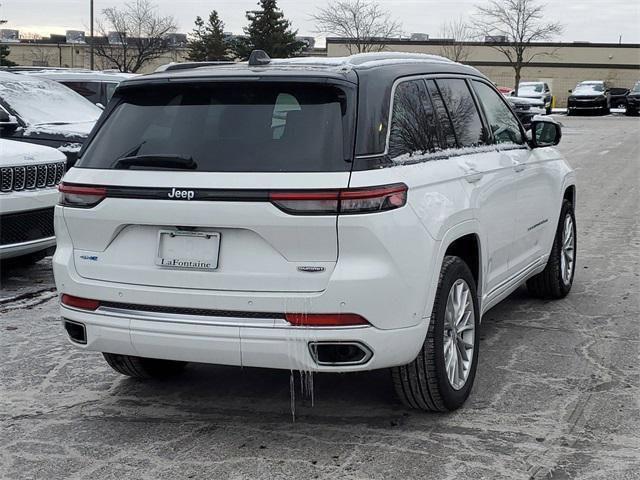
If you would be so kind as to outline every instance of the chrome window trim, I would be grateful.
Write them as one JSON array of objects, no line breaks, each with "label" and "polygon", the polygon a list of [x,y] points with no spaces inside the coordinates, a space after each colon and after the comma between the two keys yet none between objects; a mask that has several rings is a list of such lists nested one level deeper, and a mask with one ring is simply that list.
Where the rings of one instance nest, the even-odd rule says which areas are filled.
[{"label": "chrome window trim", "polygon": [[[354,159],[362,159],[375,158],[388,155],[394,104],[396,90],[398,85],[404,82],[417,80],[444,79],[459,79],[482,82],[492,87],[491,83],[482,77],[478,77],[471,75],[447,73],[448,74],[423,74],[401,77],[395,80],[392,86],[390,96],[390,103],[389,112],[387,120],[387,130],[386,134],[385,147],[384,151],[380,153],[361,155],[356,155]],[[514,147],[513,150],[527,148],[526,141],[523,145],[518,147]],[[475,98],[475,92],[471,91],[470,94]],[[482,113],[478,108],[478,114],[482,116]],[[493,143],[492,145],[496,146],[499,144]]]}]

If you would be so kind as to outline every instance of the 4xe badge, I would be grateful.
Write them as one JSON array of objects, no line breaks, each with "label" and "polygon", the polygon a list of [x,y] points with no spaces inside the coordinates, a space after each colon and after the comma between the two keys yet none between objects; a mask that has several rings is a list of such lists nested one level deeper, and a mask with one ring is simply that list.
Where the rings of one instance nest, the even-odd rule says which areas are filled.
[{"label": "4xe badge", "polygon": [[182,199],[191,200],[195,197],[195,192],[192,190],[179,190],[173,187],[170,193],[168,193],[168,198],[173,199]]}]

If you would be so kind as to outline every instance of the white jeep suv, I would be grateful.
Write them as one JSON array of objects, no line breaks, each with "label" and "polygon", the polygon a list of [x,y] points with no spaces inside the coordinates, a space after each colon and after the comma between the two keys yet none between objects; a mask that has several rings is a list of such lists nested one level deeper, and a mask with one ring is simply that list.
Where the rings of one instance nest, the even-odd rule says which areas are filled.
[{"label": "white jeep suv", "polygon": [[57,186],[65,172],[66,158],[64,154],[53,148],[5,139],[0,139],[0,259],[17,258],[29,262],[38,261],[44,257],[47,250],[55,245],[54,226],[54,207],[58,200]]},{"label": "white jeep suv", "polygon": [[148,75],[121,83],[75,166],[65,176],[56,213],[57,250],[53,262],[63,321],[71,342],[83,349],[103,352],[108,363],[120,373],[138,378],[177,374],[189,362],[327,372],[351,372],[391,367],[399,398],[412,407],[441,411],[460,408],[472,387],[478,360],[478,329],[482,315],[526,281],[533,295],[559,299],[569,293],[575,269],[574,173],[553,146],[560,140],[560,125],[545,117],[534,121],[530,140],[501,93],[477,70],[432,55],[362,54],[346,58],[271,60],[262,52],[254,52],[248,63],[187,68]]}]

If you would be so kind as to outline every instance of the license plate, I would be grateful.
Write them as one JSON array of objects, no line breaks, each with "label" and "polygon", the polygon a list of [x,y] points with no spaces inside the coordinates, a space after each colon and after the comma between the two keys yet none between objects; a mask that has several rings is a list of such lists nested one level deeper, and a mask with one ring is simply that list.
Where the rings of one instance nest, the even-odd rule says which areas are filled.
[{"label": "license plate", "polygon": [[220,234],[215,232],[171,231],[159,231],[156,264],[163,267],[186,269],[209,270],[217,269],[219,252]]}]

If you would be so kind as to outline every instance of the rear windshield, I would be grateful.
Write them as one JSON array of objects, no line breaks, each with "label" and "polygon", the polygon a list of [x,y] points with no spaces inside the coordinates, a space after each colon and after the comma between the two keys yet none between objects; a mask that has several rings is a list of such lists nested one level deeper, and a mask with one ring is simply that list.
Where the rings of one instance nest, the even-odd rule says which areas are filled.
[{"label": "rear windshield", "polygon": [[229,83],[192,83],[127,89],[120,94],[122,98],[86,149],[76,167],[101,169],[122,168],[119,159],[126,157],[149,157],[152,162],[129,167],[137,169],[166,169],[166,162],[153,164],[153,156],[176,156],[193,159],[198,171],[221,172],[291,172],[348,171],[351,164],[346,161],[343,146],[345,136],[346,94],[340,89],[324,85],[283,83]]}]

